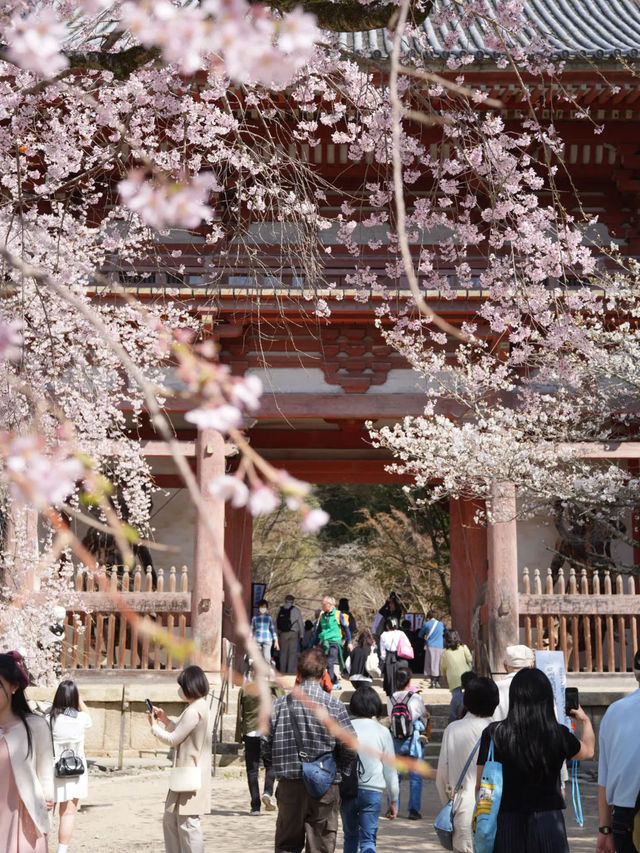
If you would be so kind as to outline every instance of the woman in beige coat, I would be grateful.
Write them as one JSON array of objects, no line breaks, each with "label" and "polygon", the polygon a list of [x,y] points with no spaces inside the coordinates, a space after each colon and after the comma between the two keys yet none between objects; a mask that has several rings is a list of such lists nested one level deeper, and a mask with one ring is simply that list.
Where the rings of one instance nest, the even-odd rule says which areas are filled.
[{"label": "woman in beige coat", "polygon": [[[210,685],[203,670],[197,666],[188,666],[178,676],[178,695],[189,704],[177,721],[170,720],[162,709],[155,707],[149,717],[152,731],[157,738],[175,749],[175,768],[198,768],[201,773],[195,773],[194,790],[183,791],[184,781],[180,784],[173,783],[181,790],[169,790],[165,804],[163,827],[166,853],[203,853],[204,847],[199,815],[210,812],[212,747],[211,740],[213,721],[207,697]],[[163,724],[163,729],[157,721]]]}]

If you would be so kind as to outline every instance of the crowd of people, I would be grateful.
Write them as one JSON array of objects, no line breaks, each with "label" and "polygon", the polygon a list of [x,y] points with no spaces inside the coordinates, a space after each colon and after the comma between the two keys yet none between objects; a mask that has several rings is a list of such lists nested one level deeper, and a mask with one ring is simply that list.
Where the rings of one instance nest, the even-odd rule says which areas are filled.
[{"label": "crowd of people", "polygon": [[[259,726],[260,685],[251,666],[238,696],[237,739],[244,743],[251,816],[277,809],[274,849],[278,853],[335,853],[340,819],[343,827],[344,853],[375,853],[379,818],[422,820],[423,759],[431,718],[409,666],[412,659],[402,638],[402,611],[395,597],[388,599],[372,627],[359,630],[346,601],[325,596],[310,633],[291,595],[273,620],[264,601],[252,625],[267,660],[274,651],[286,652],[282,666],[295,671],[297,689],[287,692],[277,678],[267,685],[273,701],[268,733]],[[474,853],[474,823],[486,783],[484,767],[497,762],[501,766],[502,788],[492,850],[496,853],[569,853],[564,819],[566,762],[592,758],[596,740],[590,719],[581,707],[570,709],[572,728],[559,721],[552,685],[545,673],[535,667],[535,652],[521,644],[506,648],[505,677],[496,682],[472,672],[472,655],[455,631],[446,628],[434,612],[423,623],[425,689],[445,678],[451,694],[450,721],[443,734],[435,785],[443,804],[453,802],[452,846],[455,853]],[[68,853],[79,801],[88,795],[84,735],[92,720],[73,681],[61,681],[46,717],[32,712],[26,698],[29,676],[18,652],[0,653],[0,849],[10,853],[47,853],[52,811],[59,808],[58,853]],[[185,709],[178,719],[171,719],[161,707],[148,707],[152,734],[172,749],[173,761],[162,821],[166,853],[204,853],[200,816],[210,812],[213,716],[209,682],[202,668],[192,665],[179,672],[177,690]],[[600,726],[598,787],[599,826],[596,853],[637,853],[640,822],[640,739],[635,734],[640,711],[639,689],[608,707]],[[348,707],[335,692],[342,674],[354,688]],[[382,676],[386,708],[372,682]],[[401,780],[408,775],[407,804],[401,803]],[[633,660],[634,675],[640,683],[640,651]],[[264,786],[260,795],[259,768],[265,766]]]}]

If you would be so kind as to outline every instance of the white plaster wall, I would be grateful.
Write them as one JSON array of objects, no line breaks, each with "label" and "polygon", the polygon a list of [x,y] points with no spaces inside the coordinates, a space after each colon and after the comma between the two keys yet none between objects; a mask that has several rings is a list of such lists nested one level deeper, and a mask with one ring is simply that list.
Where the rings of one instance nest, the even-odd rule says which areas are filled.
[{"label": "white plaster wall", "polygon": [[519,579],[521,583],[524,566],[528,567],[533,578],[533,572],[536,568],[540,569],[543,582],[546,577],[546,570],[550,564],[557,535],[552,518],[542,516],[538,516],[531,519],[517,521],[518,569]]},{"label": "white plaster wall", "polygon": [[152,525],[154,529],[153,538],[163,545],[171,546],[177,550],[168,552],[153,552],[154,564],[158,567],[169,568],[172,564],[179,568],[185,564],[189,569],[190,579],[193,562],[195,521],[196,515],[195,510],[189,499],[187,489],[164,489],[154,494]]},{"label": "white plaster wall", "polygon": [[[524,566],[530,568],[532,578],[534,569],[540,569],[543,582],[546,577],[546,571],[553,556],[553,552],[558,534],[552,516],[537,516],[531,519],[519,521],[517,525],[518,555],[518,568],[520,581]],[[612,556],[617,566],[633,565],[633,548],[618,539],[612,543]],[[625,521],[627,534],[631,532],[631,514]]]},{"label": "white plaster wall", "polygon": [[332,385],[326,382],[323,371],[319,368],[262,368],[250,370],[246,373],[256,375],[262,380],[265,390],[275,393],[328,393],[340,395],[346,392],[338,385]]},{"label": "white plaster wall", "polygon": [[[319,368],[261,368],[248,371],[261,379],[266,390],[275,393],[317,393],[343,395],[345,391],[338,385],[329,384],[325,379],[323,371]],[[373,385],[367,390],[367,394],[394,393],[417,393],[426,391],[426,383],[423,377],[411,369],[391,369],[388,374],[386,382],[381,385]]]},{"label": "white plaster wall", "polygon": [[386,393],[426,393],[426,381],[421,375],[410,369],[391,369],[388,374],[386,382],[382,385],[373,385],[368,389],[367,393],[373,394]]}]

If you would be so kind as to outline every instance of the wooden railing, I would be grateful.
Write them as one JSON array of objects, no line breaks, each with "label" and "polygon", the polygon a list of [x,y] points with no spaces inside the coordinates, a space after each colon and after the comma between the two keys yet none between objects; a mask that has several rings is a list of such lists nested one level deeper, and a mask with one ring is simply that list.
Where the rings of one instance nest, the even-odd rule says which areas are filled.
[{"label": "wooden railing", "polygon": [[104,582],[100,584],[94,574],[83,572],[77,575],[72,609],[67,610],[64,637],[61,650],[61,664],[64,669],[119,669],[170,670],[182,667],[184,661],[175,659],[171,651],[171,643],[163,644],[140,629],[136,621],[127,618],[122,614],[127,612],[151,618],[157,626],[166,629],[171,641],[178,643],[186,638],[190,621],[191,595],[188,590],[188,572],[186,567],[154,570],[137,566],[133,571],[104,568],[102,571]]},{"label": "wooden railing", "polygon": [[635,578],[618,574],[613,577],[609,570],[581,570],[579,579],[572,567],[567,580],[561,568],[555,581],[549,568],[543,583],[539,569],[534,570],[532,582],[528,568],[524,571],[519,601],[520,623],[524,631],[524,642],[532,648],[564,651],[567,671],[578,672],[614,673],[630,671],[633,658],[639,646],[640,601]]}]

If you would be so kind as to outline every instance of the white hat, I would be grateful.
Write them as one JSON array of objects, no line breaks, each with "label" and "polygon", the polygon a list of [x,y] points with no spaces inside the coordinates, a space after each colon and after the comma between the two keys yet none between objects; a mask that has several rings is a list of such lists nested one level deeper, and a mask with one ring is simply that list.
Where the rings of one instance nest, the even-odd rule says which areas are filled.
[{"label": "white hat", "polygon": [[535,663],[534,651],[527,646],[523,644],[508,646],[505,651],[505,664],[515,669],[520,669],[530,667]]}]

